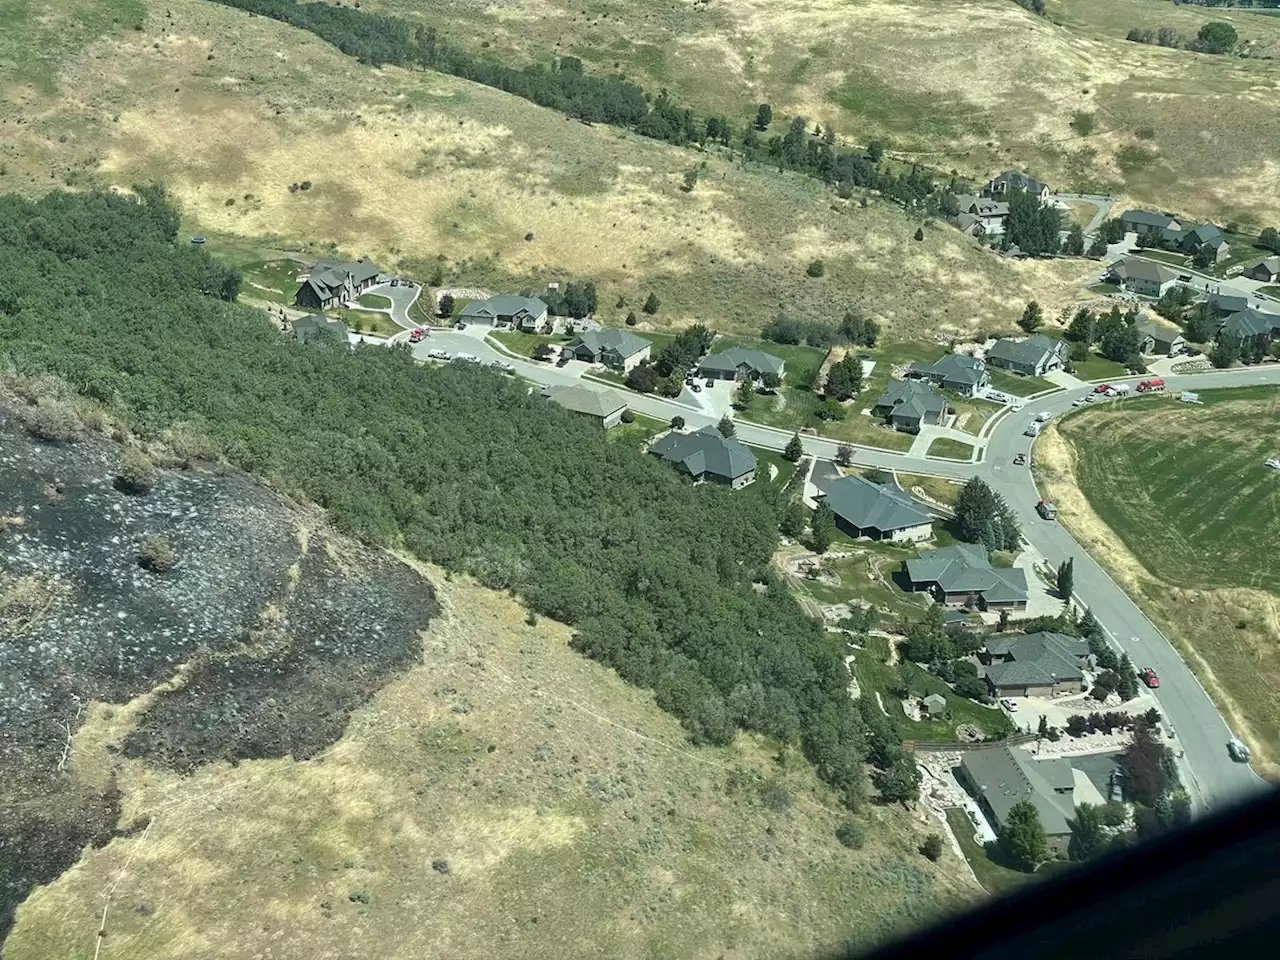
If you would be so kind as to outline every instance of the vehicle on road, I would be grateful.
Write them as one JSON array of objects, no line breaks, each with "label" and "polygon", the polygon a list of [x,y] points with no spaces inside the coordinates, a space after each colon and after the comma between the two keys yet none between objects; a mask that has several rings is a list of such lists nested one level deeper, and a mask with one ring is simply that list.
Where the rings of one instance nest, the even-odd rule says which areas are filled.
[{"label": "vehicle on road", "polygon": [[1016,413],[1022,411],[1025,407],[1025,403],[1019,403],[1012,406],[1012,411]]},{"label": "vehicle on road", "polygon": [[1235,762],[1247,763],[1250,761],[1251,755],[1249,747],[1237,738],[1233,738],[1227,742],[1228,753]]},{"label": "vehicle on road", "polygon": [[439,348],[435,348],[428,352],[428,357],[432,359],[447,361],[451,360],[451,355],[445,350]]},{"label": "vehicle on road", "polygon": [[1181,274],[1176,278],[1180,282],[1187,283],[1192,281],[1192,276],[1189,274]]},{"label": "vehicle on road", "polygon": [[1122,384],[1112,387],[1108,392],[1107,396],[1124,396],[1130,394],[1132,391],[1132,387],[1128,384]]},{"label": "vehicle on road", "polygon": [[1026,455],[1023,453],[1016,453],[1013,459],[1013,465],[1024,465],[1026,462]]},{"label": "vehicle on road", "polygon": [[1000,699],[999,704],[1002,707],[1010,713],[1018,711],[1018,704],[1014,699],[1006,697]]},{"label": "vehicle on road", "polygon": [[1036,505],[1036,511],[1044,520],[1056,520],[1057,510],[1056,506],[1042,499]]},{"label": "vehicle on road", "polygon": [[479,357],[473,354],[467,353],[460,353],[456,355],[455,360],[470,363],[479,363]]},{"label": "vehicle on road", "polygon": [[413,330],[408,338],[410,343],[416,343],[420,342],[428,335],[428,331],[424,327],[420,327]]},{"label": "vehicle on road", "polygon": [[1039,423],[1044,423],[1049,421],[1052,417],[1052,413],[1046,411],[1036,414],[1035,421]]},{"label": "vehicle on road", "polygon": [[1112,389],[1110,385],[1105,383],[1096,385],[1093,392],[1095,394],[1105,394]]},{"label": "vehicle on road", "polygon": [[1108,785],[1109,789],[1109,801],[1117,803],[1122,802],[1124,798],[1124,772],[1118,769],[1116,769],[1111,772]]},{"label": "vehicle on road", "polygon": [[702,387],[696,383],[693,383],[690,387],[691,391],[697,393],[702,392]]},{"label": "vehicle on road", "polygon": [[1143,668],[1140,672],[1141,679],[1148,688],[1154,689],[1160,687],[1160,680],[1154,669],[1148,666]]},{"label": "vehicle on road", "polygon": [[1037,421],[1033,421],[1028,426],[1024,432],[1024,435],[1028,437],[1036,437],[1039,435],[1041,428],[1041,424]]},{"label": "vehicle on road", "polygon": [[1166,389],[1166,384],[1164,380],[1158,378],[1140,382],[1137,386],[1137,391],[1141,393],[1156,391],[1162,391]]},{"label": "vehicle on road", "polygon": [[1084,405],[1089,402],[1090,398],[1088,397],[1081,397],[1072,402],[1072,407],[1079,407]]},{"label": "vehicle on road", "polygon": [[490,362],[490,365],[495,368],[501,370],[507,373],[514,373],[515,369],[514,365],[500,359],[496,359]]}]

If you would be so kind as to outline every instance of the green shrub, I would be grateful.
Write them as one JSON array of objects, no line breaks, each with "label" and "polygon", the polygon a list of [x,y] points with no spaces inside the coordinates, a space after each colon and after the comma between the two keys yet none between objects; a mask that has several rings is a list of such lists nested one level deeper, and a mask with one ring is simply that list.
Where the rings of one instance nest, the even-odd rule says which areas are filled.
[{"label": "green shrub", "polygon": [[865,828],[860,822],[849,817],[837,827],[836,834],[837,839],[843,846],[853,849],[859,849],[865,844]]},{"label": "green shrub", "polygon": [[168,538],[162,535],[154,535],[146,538],[139,551],[138,560],[140,566],[154,573],[163,574],[172,568],[176,561],[176,554],[172,545]]},{"label": "green shrub", "polygon": [[30,435],[40,440],[52,443],[69,443],[77,439],[83,428],[81,421],[72,407],[67,403],[59,401],[42,401],[38,405],[23,409],[21,415],[25,428]]},{"label": "green shrub", "polygon": [[937,862],[941,857],[943,850],[943,842],[940,836],[935,833],[931,833],[920,846],[920,852],[928,859],[933,862]]},{"label": "green shrub", "polygon": [[116,487],[123,492],[138,495],[148,493],[155,484],[155,468],[151,459],[140,450],[130,447],[124,451],[120,470],[116,478]]},{"label": "green shrub", "polygon": [[821,260],[815,260],[810,263],[807,268],[807,275],[811,277],[822,277],[825,272],[825,263]]},{"label": "green shrub", "polygon": [[621,422],[629,424],[634,422],[636,419],[635,413],[629,409],[625,409],[621,415]]}]

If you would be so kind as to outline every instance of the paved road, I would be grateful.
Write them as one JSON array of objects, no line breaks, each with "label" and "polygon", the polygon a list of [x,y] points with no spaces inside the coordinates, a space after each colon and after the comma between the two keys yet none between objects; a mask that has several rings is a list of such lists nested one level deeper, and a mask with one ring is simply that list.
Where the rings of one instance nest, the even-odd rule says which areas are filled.
[{"label": "paved road", "polygon": [[[1022,435],[1028,422],[1040,411],[1060,415],[1071,408],[1072,401],[1092,390],[1090,385],[1026,402],[1023,411],[1006,414],[989,433],[981,462],[969,464],[934,460],[855,446],[854,463],[859,466],[923,473],[955,479],[983,476],[1019,513],[1025,536],[1053,566],[1074,557],[1076,593],[1138,667],[1153,666],[1162,680],[1156,696],[1178,736],[1190,774],[1189,789],[1199,811],[1218,810],[1263,784],[1248,766],[1231,762],[1224,745],[1233,735],[1198,680],[1158,629],[1092,557],[1057,523],[1041,520],[1033,508],[1039,497],[1030,469],[1011,465],[1016,452],[1030,453],[1033,440]],[[574,362],[564,367],[514,357],[486,343],[482,329],[433,331],[427,340],[415,346],[414,354],[423,359],[432,347],[474,354],[485,362],[502,359],[513,364],[519,374],[541,384],[576,384],[585,365]],[[1280,364],[1267,367],[1164,377],[1170,390],[1194,389],[1280,383]],[[715,418],[679,400],[628,394],[633,410],[666,421],[679,414],[693,428],[715,423]],[[780,451],[791,437],[790,433],[740,421],[736,434],[746,443]],[[824,460],[834,460],[839,442],[807,436],[803,440],[806,452]],[[1114,381],[1137,383],[1137,377]]]}]

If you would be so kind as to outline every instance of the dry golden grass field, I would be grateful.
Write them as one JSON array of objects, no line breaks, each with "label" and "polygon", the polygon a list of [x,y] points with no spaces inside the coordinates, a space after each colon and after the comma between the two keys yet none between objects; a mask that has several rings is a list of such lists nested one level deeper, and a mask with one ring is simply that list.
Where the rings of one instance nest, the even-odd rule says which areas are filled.
[{"label": "dry golden grass field", "polygon": [[[798,113],[834,127],[844,140],[858,144],[883,136],[896,151],[982,177],[1012,165],[1026,167],[1049,182],[1092,190],[1107,187],[1140,202],[1195,215],[1265,225],[1280,219],[1280,76],[1271,57],[1280,54],[1280,18],[1175,6],[1165,0],[1047,0],[1047,17],[1036,17],[1008,0],[791,0],[611,0],[366,0],[369,7],[423,18],[462,43],[522,57],[571,52],[601,69],[614,68],[744,121],[766,100],[785,116]],[[1191,36],[1211,19],[1231,21],[1253,58],[1222,57],[1127,43],[1124,38],[1130,27],[1172,27]],[[1069,125],[1078,112],[1094,116],[1095,131],[1082,138]]]},{"label": "dry golden grass field", "polygon": [[[545,620],[530,627],[515,601],[427,570],[445,610],[423,636],[424,659],[354,714],[343,738],[312,761],[274,760],[210,765],[184,778],[109,751],[130,731],[148,697],[123,707],[91,705],[69,761],[85,784],[104,783],[113,769],[123,793],[121,822],[137,828],[94,851],[23,905],[5,949],[8,960],[47,960],[52,957],[157,958],[370,957],[723,957],[808,955],[843,943],[868,944],[897,927],[935,917],[978,896],[966,866],[949,851],[934,865],[915,850],[935,822],[920,823],[900,808],[869,808],[866,846],[850,850],[833,839],[843,814],[803,761],[783,763],[750,737],[724,749],[690,749],[677,723],[642,693],[568,648],[569,629]],[[106,937],[93,953],[104,910]]]},{"label": "dry golden grass field", "polygon": [[[682,175],[700,155],[604,127],[588,127],[493,90],[438,74],[364,67],[307,33],[199,0],[58,0],[65,19],[38,13],[36,4],[5,14],[12,29],[0,39],[12,76],[0,89],[1,189],[34,192],[64,186],[162,180],[182,207],[189,231],[255,249],[283,246],[323,253],[332,248],[424,274],[442,260],[452,283],[500,287],[578,276],[597,280],[604,310],[622,317],[654,289],[663,301],[659,324],[705,319],[727,330],[755,330],[782,306],[800,315],[836,316],[858,302],[902,336],[923,336],[1009,326],[1028,299],[1066,303],[1087,271],[1078,264],[1009,263],[984,252],[946,225],[926,226],[923,242],[911,239],[918,224],[876,201],[864,209],[806,178],[710,157],[710,173],[690,195],[680,189]],[[809,278],[804,269],[817,256],[826,260],[825,277]],[[314,187],[291,194],[289,185],[309,179]]]},{"label": "dry golden grass field", "polygon": [[1198,674],[1231,724],[1254,748],[1258,767],[1274,776],[1280,769],[1280,559],[1270,547],[1280,535],[1280,478],[1262,462],[1275,453],[1280,394],[1274,387],[1210,391],[1203,406],[1186,406],[1164,395],[1071,415],[1037,442],[1037,472],[1047,495],[1059,506],[1061,520],[1155,620]]}]

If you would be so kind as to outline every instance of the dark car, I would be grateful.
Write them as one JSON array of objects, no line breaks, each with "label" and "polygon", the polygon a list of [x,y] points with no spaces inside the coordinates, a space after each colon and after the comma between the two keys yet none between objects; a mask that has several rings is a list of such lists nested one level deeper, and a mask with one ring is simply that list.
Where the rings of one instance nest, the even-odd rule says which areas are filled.
[{"label": "dark car", "polygon": [[557,361],[556,366],[559,367],[563,367],[567,365],[570,358],[567,356],[563,356]]},{"label": "dark car", "polygon": [[715,380],[712,378],[708,378],[705,382],[705,386],[708,388],[712,388],[715,384]]},{"label": "dark car", "polygon": [[1013,461],[1014,465],[1024,465],[1026,462],[1026,455],[1023,453],[1018,453],[1014,456]]}]

